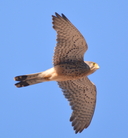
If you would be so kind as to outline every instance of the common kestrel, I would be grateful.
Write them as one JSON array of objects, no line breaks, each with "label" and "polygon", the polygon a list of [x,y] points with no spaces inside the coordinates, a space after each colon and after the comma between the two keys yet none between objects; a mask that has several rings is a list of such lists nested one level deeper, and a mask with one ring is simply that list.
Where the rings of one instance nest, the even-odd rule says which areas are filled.
[{"label": "common kestrel", "polygon": [[18,81],[20,81],[14,85],[17,87],[23,87],[47,81],[57,81],[60,88],[62,89],[63,93],[70,103],[71,107],[73,111],[70,120],[72,123],[73,128],[74,126],[75,133],[82,132],[83,130],[84,129],[88,127],[92,119],[94,112],[96,101],[96,86],[86,77],[96,71],[99,67],[97,63],[83,60],[84,54],[86,51],[88,47],[86,42],[83,36],[82,35],[73,24],[69,21],[67,17],[63,14],[61,16],[57,13],[54,13],[56,14],[52,16],[53,23],[53,27],[56,31],[57,33],[57,44],[55,48],[54,56],[53,57],[53,61],[54,67],[42,72],[26,75],[16,76],[13,80]]}]

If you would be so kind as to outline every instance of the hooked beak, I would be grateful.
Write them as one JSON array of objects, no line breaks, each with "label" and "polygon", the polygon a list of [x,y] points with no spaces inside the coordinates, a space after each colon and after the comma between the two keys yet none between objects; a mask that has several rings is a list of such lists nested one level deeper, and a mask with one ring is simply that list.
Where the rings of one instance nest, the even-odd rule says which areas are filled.
[{"label": "hooked beak", "polygon": [[96,62],[95,67],[97,69],[101,68],[100,67]]}]

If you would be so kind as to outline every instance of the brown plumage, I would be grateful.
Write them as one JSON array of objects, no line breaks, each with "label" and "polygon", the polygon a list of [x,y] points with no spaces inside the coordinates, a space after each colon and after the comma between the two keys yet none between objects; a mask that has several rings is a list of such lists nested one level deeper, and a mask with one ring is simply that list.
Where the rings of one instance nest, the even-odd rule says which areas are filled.
[{"label": "brown plumage", "polygon": [[81,34],[75,27],[67,18],[63,13],[61,17],[59,14],[55,13],[56,14],[52,16],[53,24],[53,28],[56,30],[57,34],[57,44],[55,48],[54,56],[53,57],[53,61],[54,67],[45,71],[38,73],[19,76],[14,77],[14,81],[20,81],[14,85],[17,87],[22,87],[31,85],[47,81],[57,81],[59,86],[70,103],[73,112],[70,119],[76,133],[81,132],[86,128],[88,127],[91,121],[94,112],[96,101],[96,88],[94,84],[86,77],[96,71],[99,67],[95,62],[85,61],[83,61],[83,57],[88,47],[86,42],[84,38]]}]

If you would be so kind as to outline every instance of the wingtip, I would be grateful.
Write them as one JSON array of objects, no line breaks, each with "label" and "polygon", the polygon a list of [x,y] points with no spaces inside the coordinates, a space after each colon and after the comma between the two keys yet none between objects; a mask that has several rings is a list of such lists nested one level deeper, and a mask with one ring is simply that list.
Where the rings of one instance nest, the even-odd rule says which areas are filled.
[{"label": "wingtip", "polygon": [[56,17],[60,17],[60,16],[56,11],[55,13]]},{"label": "wingtip", "polygon": [[55,12],[55,16],[56,15],[59,13]]}]

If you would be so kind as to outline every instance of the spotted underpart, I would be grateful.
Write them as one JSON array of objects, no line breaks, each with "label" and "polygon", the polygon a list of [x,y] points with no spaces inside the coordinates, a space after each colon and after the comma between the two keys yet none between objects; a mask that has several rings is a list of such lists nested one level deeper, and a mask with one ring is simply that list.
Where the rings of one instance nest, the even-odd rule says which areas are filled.
[{"label": "spotted underpart", "polygon": [[73,62],[68,62],[62,63],[58,65],[57,64],[58,70],[57,71],[59,75],[61,75],[65,76],[70,79],[77,79],[82,77],[86,75],[87,75],[90,70],[90,68],[85,62],[81,61],[75,61]]}]

